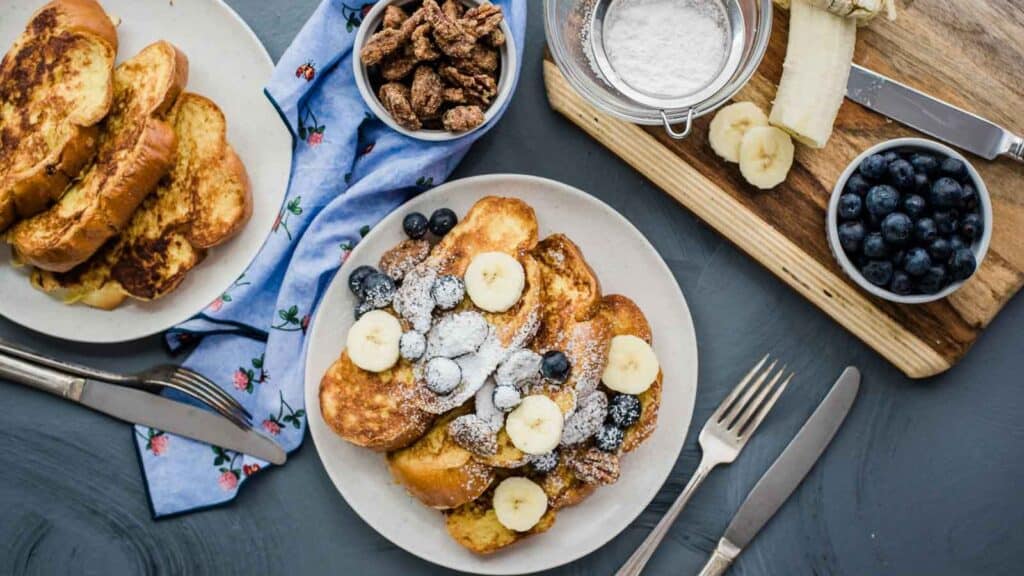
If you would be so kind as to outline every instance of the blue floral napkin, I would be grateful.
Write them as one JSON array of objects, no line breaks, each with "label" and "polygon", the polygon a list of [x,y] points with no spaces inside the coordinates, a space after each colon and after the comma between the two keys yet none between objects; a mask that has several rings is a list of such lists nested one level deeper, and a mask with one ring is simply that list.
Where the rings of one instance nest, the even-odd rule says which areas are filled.
[{"label": "blue floral napkin", "polygon": [[[210,377],[240,401],[252,413],[258,426],[291,453],[301,444],[306,428],[303,380],[307,328],[322,293],[356,243],[377,222],[415,194],[446,179],[475,140],[490,126],[452,142],[430,143],[410,139],[392,131],[370,113],[357,90],[352,71],[353,40],[370,4],[323,0],[279,62],[266,92],[296,138],[288,194],[265,245],[244,274],[201,314],[166,333],[167,345],[174,351],[197,345],[184,364]],[[269,464],[249,456],[137,425],[134,432],[154,516],[161,517],[231,501],[242,484]],[[512,31],[522,60],[526,15],[526,0],[499,0]]]}]

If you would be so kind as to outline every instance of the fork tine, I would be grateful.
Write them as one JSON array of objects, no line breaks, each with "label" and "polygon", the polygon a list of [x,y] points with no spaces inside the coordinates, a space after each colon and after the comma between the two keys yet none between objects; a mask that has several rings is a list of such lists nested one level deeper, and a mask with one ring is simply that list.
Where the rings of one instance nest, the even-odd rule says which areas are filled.
[{"label": "fork tine", "polygon": [[754,376],[761,368],[770,357],[767,353],[744,377],[721,403],[712,415],[710,419],[717,422],[722,420],[722,417],[727,409],[728,409]]},{"label": "fork tine", "polygon": [[733,428],[735,423],[742,412],[750,403],[755,394],[760,390],[766,379],[776,367],[778,360],[775,360],[759,374],[754,383],[749,386],[740,399],[729,410],[721,423],[728,429]]},{"label": "fork tine", "polygon": [[175,371],[175,375],[185,381],[191,382],[195,386],[203,388],[211,395],[217,397],[237,411],[244,415],[248,419],[252,419],[252,414],[248,411],[234,398],[206,377],[196,372],[186,368],[178,367]]},{"label": "fork tine", "polygon": [[772,396],[761,408],[752,422],[744,429],[740,429],[739,433],[740,437],[748,437],[753,434],[777,401],[792,379],[795,373],[791,373],[777,388],[775,392]]},{"label": "fork tine", "polygon": [[251,428],[251,422],[233,407],[233,403],[230,403],[224,400],[224,396],[220,394],[212,394],[210,390],[191,381],[185,380],[177,375],[171,375],[171,381],[179,386],[187,388],[203,399],[203,401],[219,412],[227,417],[243,428]]},{"label": "fork tine", "polygon": [[751,419],[758,409],[774,388],[786,371],[786,367],[784,364],[774,375],[768,383],[762,387],[756,397],[746,407],[742,413],[736,420],[735,425],[731,427],[738,432],[742,430]]}]

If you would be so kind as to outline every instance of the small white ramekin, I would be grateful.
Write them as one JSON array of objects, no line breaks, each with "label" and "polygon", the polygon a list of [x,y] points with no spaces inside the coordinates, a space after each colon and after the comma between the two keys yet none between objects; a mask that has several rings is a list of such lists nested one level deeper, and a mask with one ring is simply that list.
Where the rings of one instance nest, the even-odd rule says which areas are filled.
[{"label": "small white ramekin", "polygon": [[[378,30],[382,22],[384,10],[390,5],[402,6],[414,3],[419,0],[379,0],[364,17],[355,38],[353,60],[354,74],[359,91],[367,105],[375,115],[391,128],[400,133],[419,140],[440,142],[453,140],[470,134],[488,125],[512,94],[518,63],[515,41],[507,22],[503,19],[501,25],[506,41],[499,49],[501,64],[496,96],[486,111],[484,123],[474,129],[461,132],[449,132],[445,130],[409,130],[397,124],[380,102],[370,83],[368,68],[362,62],[358,54],[371,35]],[[460,0],[468,7],[474,7],[483,3],[481,0]]]},{"label": "small white ramekin", "polygon": [[922,304],[946,298],[960,288],[967,280],[953,283],[934,295],[898,295],[867,281],[846,255],[839,241],[838,232],[838,203],[848,180],[860,165],[863,160],[872,155],[895,150],[920,150],[960,160],[964,163],[979,195],[979,202],[984,223],[984,229],[982,235],[972,246],[979,270],[987,253],[992,235],[992,207],[988,190],[980,175],[971,163],[962,155],[944,144],[920,138],[902,138],[882,142],[866,150],[849,165],[839,178],[832,192],[827,213],[826,227],[829,244],[831,251],[845,273],[859,286],[868,292],[882,299],[903,304]]}]

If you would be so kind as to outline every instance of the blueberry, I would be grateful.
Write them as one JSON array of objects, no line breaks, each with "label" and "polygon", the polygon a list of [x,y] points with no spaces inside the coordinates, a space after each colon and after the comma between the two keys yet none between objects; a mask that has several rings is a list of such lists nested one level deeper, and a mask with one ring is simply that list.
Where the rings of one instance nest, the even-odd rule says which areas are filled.
[{"label": "blueberry", "polygon": [[393,279],[389,276],[380,272],[375,271],[366,277],[361,284],[361,290],[364,301],[375,309],[384,308],[390,304],[396,291],[396,285]]},{"label": "blueberry", "polygon": [[463,301],[465,294],[465,288],[463,280],[453,275],[442,275],[436,279],[431,289],[431,296],[437,306],[443,310],[450,310],[454,308]]},{"label": "blueberry", "polygon": [[978,206],[980,199],[975,186],[969,183],[962,186],[962,192],[958,203],[961,208],[967,210],[975,210]]},{"label": "blueberry", "polygon": [[913,190],[919,194],[927,194],[930,189],[931,184],[931,180],[926,174],[917,173],[914,177],[914,183]]},{"label": "blueberry", "polygon": [[399,341],[399,351],[402,358],[411,362],[420,359],[426,351],[426,339],[424,335],[414,331],[407,331],[402,334]]},{"label": "blueberry", "polygon": [[902,268],[907,252],[904,250],[899,250],[890,257],[890,261],[893,263],[894,269],[898,269]]},{"label": "blueberry", "polygon": [[927,251],[924,248],[916,247],[909,250],[903,263],[904,272],[912,276],[919,277],[924,275],[932,265],[931,259]]},{"label": "blueberry", "polygon": [[900,295],[908,295],[912,293],[913,289],[913,283],[909,275],[902,271],[897,270],[893,274],[893,276],[888,289],[895,294]]},{"label": "blueberry", "polygon": [[939,167],[939,161],[933,156],[926,153],[916,153],[911,157],[910,162],[916,172],[929,176],[933,175]]},{"label": "blueberry", "polygon": [[843,249],[847,254],[852,255],[857,254],[860,250],[861,244],[865,236],[865,230],[863,225],[859,222],[851,222],[843,222],[838,227],[838,233],[839,241]]},{"label": "blueberry", "polygon": [[539,473],[544,474],[550,473],[552,471],[557,467],[559,460],[557,452],[553,451],[545,454],[530,457],[530,462],[534,470]]},{"label": "blueberry", "polygon": [[887,163],[887,164],[891,164],[896,161],[900,159],[900,155],[895,151],[891,150],[883,154],[883,157]]},{"label": "blueberry", "polygon": [[881,259],[888,257],[888,247],[881,233],[877,232],[871,232],[865,236],[862,249],[864,255],[870,259]]},{"label": "blueberry", "polygon": [[947,177],[943,177],[934,182],[930,190],[929,203],[937,210],[950,209],[956,207],[962,195],[962,187],[957,181]]},{"label": "blueberry", "polygon": [[349,274],[348,283],[350,289],[357,297],[362,298],[362,282],[370,275],[377,272],[377,271],[373,266],[363,265],[358,267]]},{"label": "blueberry", "polygon": [[967,175],[966,165],[960,160],[953,158],[947,158],[941,162],[939,169],[939,173],[943,176],[959,180],[963,180]]},{"label": "blueberry", "polygon": [[959,225],[959,233],[968,241],[973,241],[977,239],[982,235],[984,228],[983,220],[980,214],[976,213],[970,213],[962,218]]},{"label": "blueberry", "polygon": [[917,282],[917,290],[925,294],[934,294],[940,292],[947,284],[946,270],[944,266],[940,265],[933,265]]},{"label": "blueberry", "polygon": [[863,203],[861,197],[851,193],[847,193],[840,196],[838,204],[838,212],[841,219],[846,220],[851,220],[857,218],[861,214]]},{"label": "blueberry", "polygon": [[858,196],[863,197],[871,187],[871,183],[862,175],[856,172],[851,175],[846,184],[845,188],[845,192],[854,194]]},{"label": "blueberry", "polygon": [[635,424],[640,418],[642,410],[640,401],[636,396],[625,394],[618,394],[610,401],[608,409],[608,414],[610,421],[618,427],[625,429]]},{"label": "blueberry", "polygon": [[417,212],[413,212],[406,215],[403,220],[403,228],[407,236],[414,239],[420,239],[426,234],[428,226],[428,219],[421,213]]},{"label": "blueberry", "polygon": [[570,363],[566,355],[562,351],[553,350],[545,353],[542,358],[541,367],[541,373],[546,378],[558,382],[564,382],[569,376],[571,369]]},{"label": "blueberry", "polygon": [[883,155],[875,154],[864,159],[861,163],[858,169],[861,175],[870,180],[880,180],[885,174],[888,163]]},{"label": "blueberry", "polygon": [[903,197],[902,204],[902,209],[911,219],[915,220],[923,216],[927,208],[926,200],[921,196],[916,194],[912,194]]},{"label": "blueberry", "polygon": [[960,249],[968,247],[967,241],[966,243],[963,238],[958,235],[953,235],[955,236],[950,237],[949,241],[951,253],[956,251]]},{"label": "blueberry", "polygon": [[953,249],[950,241],[944,238],[936,238],[928,245],[928,252],[932,259],[938,262],[946,262],[953,253]]},{"label": "blueberry", "polygon": [[905,214],[898,212],[894,212],[885,217],[882,223],[882,234],[885,241],[892,245],[904,245],[910,240],[914,227],[910,218]]},{"label": "blueberry", "polygon": [[901,159],[897,159],[889,163],[888,170],[889,181],[899,190],[910,191],[914,189],[915,183],[915,172],[913,166],[905,160]]},{"label": "blueberry", "polygon": [[868,212],[878,218],[882,218],[895,211],[899,203],[900,196],[896,189],[888,185],[879,185],[871,188],[867,194],[866,199],[866,207]]},{"label": "blueberry", "polygon": [[953,212],[949,211],[937,211],[932,215],[939,234],[947,237],[958,232],[958,222]]},{"label": "blueberry", "polygon": [[428,223],[428,227],[431,233],[439,237],[443,236],[454,228],[458,221],[456,214],[450,209],[444,207],[433,212]]},{"label": "blueberry", "polygon": [[953,253],[949,261],[949,271],[953,281],[960,281],[965,280],[971,276],[975,272],[977,264],[975,256],[972,250],[968,248],[961,248]]},{"label": "blueberry", "polygon": [[877,286],[884,287],[888,285],[893,275],[893,266],[891,262],[883,260],[872,260],[866,264],[861,271],[865,279]]},{"label": "blueberry", "polygon": [[364,315],[368,312],[374,310],[374,307],[365,301],[361,300],[355,305],[354,311],[354,317],[357,321]]},{"label": "blueberry", "polygon": [[924,244],[927,244],[933,241],[938,235],[937,225],[933,219],[925,217],[918,220],[914,225],[914,236],[917,241]]},{"label": "blueberry", "polygon": [[607,452],[617,452],[622,444],[624,437],[624,433],[622,429],[610,423],[605,423],[598,431],[595,436],[595,443],[600,450]]},{"label": "blueberry", "polygon": [[502,412],[507,413],[512,411],[520,404],[522,399],[520,391],[515,386],[496,386],[493,393],[492,401],[495,407]]},{"label": "blueberry", "polygon": [[432,392],[438,395],[446,395],[451,393],[460,384],[462,376],[460,365],[451,359],[440,357],[432,358],[427,364],[425,377],[426,387]]}]

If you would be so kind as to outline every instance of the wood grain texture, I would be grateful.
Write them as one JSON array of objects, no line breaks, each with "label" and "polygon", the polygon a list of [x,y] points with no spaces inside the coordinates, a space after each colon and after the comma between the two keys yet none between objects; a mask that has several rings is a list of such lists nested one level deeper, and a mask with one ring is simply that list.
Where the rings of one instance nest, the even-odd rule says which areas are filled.
[{"label": "wood grain texture", "polygon": [[[551,61],[545,61],[545,80],[551,105],[687,207],[911,377],[929,377],[950,368],[967,352],[987,325],[1024,283],[1024,240],[1014,232],[1024,227],[1024,209],[1020,197],[1022,167],[1008,159],[990,163],[977,158],[975,164],[991,192],[994,214],[994,231],[990,251],[978,272],[960,291],[943,301],[915,306],[894,304],[869,295],[846,278],[830,252],[824,230],[827,205],[834,182],[849,163],[864,149],[884,139],[921,135],[851,102],[844,102],[831,140],[823,151],[798,146],[795,165],[786,183],[771,192],[760,192],[744,182],[737,167],[719,160],[706,142],[710,115],[698,120],[688,140],[674,141],[659,127],[640,127],[602,115],[575,93]],[[1019,114],[1024,97],[1024,45],[1011,39],[1024,37],[1024,7],[1010,0],[961,3],[948,0],[920,4],[906,1],[896,22],[881,21],[860,30],[855,61],[988,117],[1019,133],[1024,132],[1024,121]],[[788,14],[778,9],[767,54],[753,79],[734,99],[752,101],[769,110],[781,74],[788,33]]]}]

